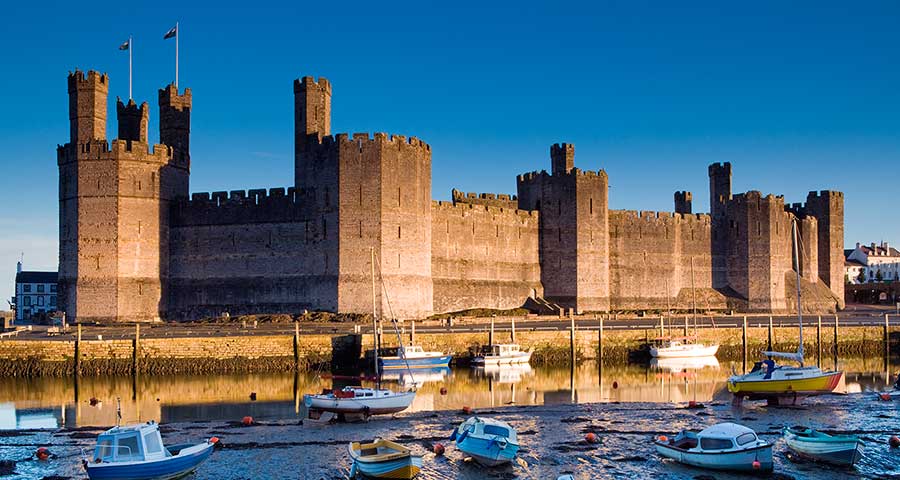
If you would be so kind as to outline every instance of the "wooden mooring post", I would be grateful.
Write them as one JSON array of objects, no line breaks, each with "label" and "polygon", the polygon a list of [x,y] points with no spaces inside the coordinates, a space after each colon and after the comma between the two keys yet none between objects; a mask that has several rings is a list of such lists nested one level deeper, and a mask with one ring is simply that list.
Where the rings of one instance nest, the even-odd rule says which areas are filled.
[{"label": "wooden mooring post", "polygon": [[570,357],[573,367],[576,361],[576,330],[574,317],[570,317]]},{"label": "wooden mooring post", "polygon": [[77,378],[81,372],[80,347],[82,335],[82,325],[79,323],[77,326],[77,334],[75,343],[74,348],[74,373]]},{"label": "wooden mooring post", "polygon": [[817,366],[821,367],[822,345],[821,329],[822,325],[822,319],[820,314],[817,319],[817,328],[816,332],[817,346]]},{"label": "wooden mooring post", "polygon": [[488,341],[488,345],[493,345],[494,343],[494,316],[491,317],[491,318],[489,334]]},{"label": "wooden mooring post", "polygon": [[689,334],[689,322],[688,317],[686,314],[684,317],[684,332],[683,336],[688,338]]},{"label": "wooden mooring post", "polygon": [[884,345],[884,368],[886,372],[889,370],[890,344],[890,338],[889,315],[884,313],[883,341]]},{"label": "wooden mooring post", "polygon": [[839,318],[836,313],[834,316],[833,342],[833,356],[834,370],[837,370],[838,360],[838,346],[839,324]]},{"label": "wooden mooring post", "polygon": [[140,324],[135,324],[135,336],[132,343],[133,350],[132,355],[132,372],[133,376],[137,375],[139,371],[140,351]]},{"label": "wooden mooring post", "polygon": [[515,319],[513,316],[511,319],[511,330],[510,335],[511,343],[516,343],[516,336]]},{"label": "wooden mooring post", "polygon": [[774,351],[773,326],[773,317],[770,315],[768,318],[768,351]]},{"label": "wooden mooring post", "polygon": [[604,322],[603,317],[601,314],[599,317],[598,340],[598,360],[600,368],[602,369],[604,352],[603,338]]},{"label": "wooden mooring post", "polygon": [[747,340],[747,317],[744,315],[742,325],[742,364],[744,372],[748,371],[747,370],[748,350]]},{"label": "wooden mooring post", "polygon": [[[295,328],[293,339],[293,349],[294,365],[295,371],[299,371],[300,367],[300,357],[299,334],[299,323],[295,322],[294,324]],[[374,338],[374,331],[373,333],[373,340]]]},{"label": "wooden mooring post", "polygon": [[416,333],[415,320],[410,320],[410,344],[415,346],[416,342]]}]

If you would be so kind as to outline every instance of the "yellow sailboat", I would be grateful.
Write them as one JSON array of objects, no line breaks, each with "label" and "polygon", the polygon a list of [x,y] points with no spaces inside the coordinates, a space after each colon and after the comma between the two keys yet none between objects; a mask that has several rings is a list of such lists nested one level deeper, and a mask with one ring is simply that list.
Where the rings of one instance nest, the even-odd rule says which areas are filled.
[{"label": "yellow sailboat", "polygon": [[803,333],[803,322],[802,318],[798,239],[796,220],[792,220],[792,234],[794,254],[794,267],[797,273],[797,313],[799,325],[799,345],[796,353],[776,352],[763,352],[767,357],[779,357],[798,362],[800,366],[780,365],[769,359],[756,363],[749,373],[731,376],[728,380],[727,387],[738,402],[744,398],[773,400],[777,402],[781,398],[794,398],[831,393],[838,387],[843,376],[843,371],[824,371],[814,366],[804,366]]}]

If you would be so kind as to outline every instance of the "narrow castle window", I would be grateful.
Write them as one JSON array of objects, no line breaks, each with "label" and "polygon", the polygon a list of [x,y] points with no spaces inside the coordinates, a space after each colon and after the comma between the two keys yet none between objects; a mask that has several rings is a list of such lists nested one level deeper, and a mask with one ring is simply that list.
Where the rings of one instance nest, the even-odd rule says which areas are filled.
[{"label": "narrow castle window", "polygon": [[328,186],[327,188],[326,186],[324,194],[324,199],[325,205],[327,208],[330,204],[330,194]]},{"label": "narrow castle window", "polygon": [[398,237],[396,238],[400,239],[401,237],[401,226],[398,225]]},{"label": "narrow castle window", "polygon": [[398,194],[397,198],[398,202],[398,207],[402,206],[401,205],[401,187],[398,187]]},{"label": "narrow castle window", "polygon": [[359,206],[361,207],[363,203],[362,189],[362,185],[360,185],[359,188]]},{"label": "narrow castle window", "polygon": [[322,223],[322,227],[323,233],[322,237],[325,238],[327,238],[327,222],[325,218],[323,216]]},{"label": "narrow castle window", "polygon": [[307,221],[303,223],[305,223],[305,243],[308,243],[309,241],[309,222]]},{"label": "narrow castle window", "polygon": [[593,201],[592,196],[589,200],[589,211],[590,215],[593,215]]},{"label": "narrow castle window", "polygon": [[401,255],[402,254],[398,253],[397,258],[397,267],[400,268],[401,264]]},{"label": "narrow castle window", "polygon": [[143,283],[139,282],[138,285],[138,294],[141,295],[142,295],[143,291]]},{"label": "narrow castle window", "polygon": [[141,235],[142,231],[142,222],[140,221],[138,221],[138,235]]},{"label": "narrow castle window", "polygon": [[499,237],[499,225],[497,225],[496,228],[496,235],[495,235],[498,239]]},{"label": "narrow castle window", "polygon": [[362,238],[362,222],[360,219],[359,223],[359,227],[358,225],[359,231],[359,238]]}]

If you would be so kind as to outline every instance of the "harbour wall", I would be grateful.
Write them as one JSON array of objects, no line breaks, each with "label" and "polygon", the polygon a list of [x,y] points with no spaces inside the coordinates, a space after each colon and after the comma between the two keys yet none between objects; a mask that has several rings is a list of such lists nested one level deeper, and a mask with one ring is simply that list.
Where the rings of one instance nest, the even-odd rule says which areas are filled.
[{"label": "harbour wall", "polygon": [[[358,336],[302,335],[261,335],[97,340],[0,340],[0,376],[56,376],[79,375],[166,374],[193,374],[267,372],[320,369],[338,360],[333,353],[338,348],[341,358],[356,357],[373,346],[372,334]],[[885,356],[884,326],[840,327],[836,336],[833,325],[824,324],[818,334],[815,326],[805,328],[805,350],[808,363],[837,356]],[[576,361],[597,359],[600,353],[600,333],[597,329],[576,331],[573,342],[570,330],[545,330],[517,329],[516,340],[522,347],[534,351],[532,363],[536,365],[564,365],[570,361],[573,344]],[[701,341],[719,343],[718,358],[724,361],[743,361],[745,348],[748,362],[752,364],[768,346],[769,328],[755,321],[746,331],[746,343],[742,327],[700,329],[698,336]],[[622,364],[645,359],[647,341],[660,335],[658,329],[603,330],[603,364]],[[489,341],[489,329],[481,331],[458,333],[417,333],[414,341],[428,350],[450,351],[462,363]],[[797,327],[773,327],[773,348],[782,351],[796,351]],[[888,352],[897,352],[900,347],[900,330],[893,328],[888,331]],[[494,330],[494,342],[503,343],[512,340],[509,329]],[[396,345],[396,336],[384,335],[383,346]],[[673,328],[672,335],[681,335],[681,328]],[[404,343],[411,336],[405,332]],[[838,340],[836,353],[834,339]]]}]

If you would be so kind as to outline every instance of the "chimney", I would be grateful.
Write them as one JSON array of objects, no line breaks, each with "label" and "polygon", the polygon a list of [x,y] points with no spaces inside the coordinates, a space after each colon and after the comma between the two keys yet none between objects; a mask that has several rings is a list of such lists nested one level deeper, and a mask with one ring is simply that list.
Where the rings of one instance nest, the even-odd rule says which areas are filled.
[{"label": "chimney", "polygon": [[856,242],[856,249],[859,249],[861,246],[860,242]]},{"label": "chimney", "polygon": [[877,243],[873,242],[871,244],[872,255],[877,255],[876,244]]},{"label": "chimney", "polygon": [[21,273],[22,271],[22,262],[18,260],[16,270],[17,273]]}]

